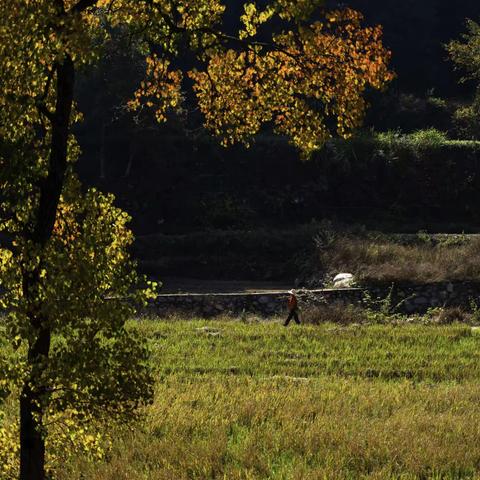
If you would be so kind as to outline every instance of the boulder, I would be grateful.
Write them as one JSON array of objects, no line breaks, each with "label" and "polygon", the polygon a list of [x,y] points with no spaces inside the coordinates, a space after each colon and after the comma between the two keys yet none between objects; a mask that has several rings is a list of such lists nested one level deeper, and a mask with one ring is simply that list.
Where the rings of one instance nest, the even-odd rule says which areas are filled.
[{"label": "boulder", "polygon": [[353,275],[349,273],[340,273],[335,276],[333,280],[333,284],[334,288],[346,288],[353,287],[355,283],[355,280]]}]

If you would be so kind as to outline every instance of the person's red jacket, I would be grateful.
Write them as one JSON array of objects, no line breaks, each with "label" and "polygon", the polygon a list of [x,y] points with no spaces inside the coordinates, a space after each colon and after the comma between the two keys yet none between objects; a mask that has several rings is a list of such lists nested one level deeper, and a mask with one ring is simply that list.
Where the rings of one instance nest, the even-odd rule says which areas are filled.
[{"label": "person's red jacket", "polygon": [[296,307],[297,309],[298,304],[296,296],[292,294],[289,298],[288,301],[288,309],[289,311],[293,311]]}]

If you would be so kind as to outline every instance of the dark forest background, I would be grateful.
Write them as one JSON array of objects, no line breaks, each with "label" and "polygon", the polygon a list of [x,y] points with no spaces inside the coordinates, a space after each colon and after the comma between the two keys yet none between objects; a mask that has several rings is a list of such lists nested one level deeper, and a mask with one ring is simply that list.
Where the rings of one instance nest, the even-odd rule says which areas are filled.
[{"label": "dark forest background", "polygon": [[[370,108],[363,130],[351,141],[332,141],[310,161],[304,163],[285,140],[264,132],[249,150],[240,146],[224,149],[202,129],[197,112],[187,110],[174,115],[165,125],[157,125],[146,111],[135,118],[124,107],[142,74],[143,67],[125,45],[113,43],[95,74],[80,82],[78,93],[81,110],[96,112],[77,128],[83,153],[78,168],[84,182],[115,193],[119,204],[133,216],[133,227],[136,234],[189,232],[208,229],[246,229],[261,226],[283,228],[326,218],[347,222],[380,225],[393,230],[475,230],[479,223],[480,178],[479,174],[480,148],[471,138],[465,139],[453,120],[454,110],[472,100],[476,85],[459,84],[460,75],[448,60],[444,44],[465,32],[465,18],[480,19],[479,0],[352,0],[341,4],[363,11],[367,23],[384,25],[384,44],[392,51],[392,68],[398,76],[385,92],[369,93]],[[243,2],[230,2],[227,18],[229,28],[236,29],[235,20]]]}]

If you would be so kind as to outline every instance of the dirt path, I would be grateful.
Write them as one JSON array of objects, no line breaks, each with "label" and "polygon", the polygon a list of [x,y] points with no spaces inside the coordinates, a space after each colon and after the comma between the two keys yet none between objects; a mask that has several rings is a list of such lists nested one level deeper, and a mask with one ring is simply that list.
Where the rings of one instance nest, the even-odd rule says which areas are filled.
[{"label": "dirt path", "polygon": [[163,286],[160,292],[164,294],[171,293],[251,293],[274,292],[281,292],[293,288],[293,285],[282,282],[241,281],[222,281],[197,279],[173,277],[167,277],[161,279]]}]

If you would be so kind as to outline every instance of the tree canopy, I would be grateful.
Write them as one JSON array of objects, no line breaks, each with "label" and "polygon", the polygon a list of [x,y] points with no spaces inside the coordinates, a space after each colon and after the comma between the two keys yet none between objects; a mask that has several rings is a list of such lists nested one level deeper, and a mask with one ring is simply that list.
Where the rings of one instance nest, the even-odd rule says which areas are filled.
[{"label": "tree canopy", "polygon": [[260,7],[253,2],[244,3],[239,32],[230,32],[222,27],[226,5],[218,0],[3,0],[0,5],[0,70],[3,79],[0,94],[0,228],[8,240],[0,251],[1,280],[3,289],[2,306],[8,313],[4,331],[13,349],[17,369],[4,368],[10,374],[2,389],[20,394],[20,479],[45,479],[46,440],[50,421],[60,415],[74,426],[108,413],[119,418],[132,415],[140,404],[147,403],[152,393],[145,346],[129,333],[124,322],[132,313],[132,303],[145,301],[153,293],[149,287],[140,288],[127,250],[132,238],[127,227],[128,216],[114,206],[112,197],[93,190],[83,191],[72,168],[80,152],[71,127],[83,117],[75,105],[75,82],[77,71],[86,71],[101,58],[111,39],[119,37],[145,58],[145,76],[130,103],[131,110],[152,109],[159,121],[165,121],[170,110],[181,108],[189,90],[193,92],[207,128],[225,144],[248,142],[264,127],[286,136],[307,157],[334,134],[346,137],[360,124],[366,109],[364,94],[367,88],[381,89],[393,76],[388,69],[389,52],[381,44],[381,27],[363,27],[361,14],[351,9],[324,10],[318,0],[276,0]]}]

